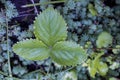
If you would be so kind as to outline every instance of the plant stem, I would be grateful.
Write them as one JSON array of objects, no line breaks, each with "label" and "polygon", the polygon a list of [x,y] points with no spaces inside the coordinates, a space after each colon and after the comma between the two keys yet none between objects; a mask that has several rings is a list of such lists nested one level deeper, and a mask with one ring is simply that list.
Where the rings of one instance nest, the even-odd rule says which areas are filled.
[{"label": "plant stem", "polygon": [[16,18],[27,16],[36,16],[38,14],[25,14],[21,15],[18,15]]},{"label": "plant stem", "polygon": [[83,48],[85,49],[89,49],[98,50],[109,49],[120,49],[120,48]]},{"label": "plant stem", "polygon": [[8,61],[8,67],[9,73],[9,77],[12,77],[11,66],[10,59],[9,48],[8,35],[8,24],[7,15],[6,18],[6,26],[7,30],[6,31],[7,43],[7,49]]},{"label": "plant stem", "polygon": [[62,3],[66,1],[67,0],[64,0],[60,1],[52,1],[39,3],[31,4],[21,6],[24,8],[25,7],[29,7],[41,5],[49,4],[53,4]]},{"label": "plant stem", "polygon": [[34,8],[24,11],[19,12],[19,14],[29,13],[35,9]]},{"label": "plant stem", "polygon": [[[0,70],[0,74],[2,74],[4,76],[9,77],[7,74],[1,71]],[[20,80],[19,78],[13,77],[11,78],[15,79]]]},{"label": "plant stem", "polygon": [[50,62],[48,68],[47,74],[45,75],[48,75],[50,71],[52,60],[50,59],[49,58]]},{"label": "plant stem", "polygon": [[1,71],[0,70],[0,74],[5,75],[3,76],[8,76],[8,75]]},{"label": "plant stem", "polygon": [[44,74],[44,75],[48,74],[43,71],[40,70],[42,69],[39,69],[34,71],[21,75],[24,76],[25,76],[35,73],[40,72]]},{"label": "plant stem", "polygon": [[[57,1],[51,1],[39,3],[31,4],[20,6],[24,8],[26,7],[29,7],[41,5],[52,4],[63,3],[69,0],[59,0]],[[81,1],[79,0],[73,0],[77,2],[77,1]]]},{"label": "plant stem", "polygon": [[66,72],[76,67],[77,66],[73,66],[65,70],[54,74],[55,75],[57,75],[62,72]]},{"label": "plant stem", "polygon": [[38,15],[38,12],[34,2],[34,0],[31,0],[32,4],[33,3],[36,15],[37,13]]}]

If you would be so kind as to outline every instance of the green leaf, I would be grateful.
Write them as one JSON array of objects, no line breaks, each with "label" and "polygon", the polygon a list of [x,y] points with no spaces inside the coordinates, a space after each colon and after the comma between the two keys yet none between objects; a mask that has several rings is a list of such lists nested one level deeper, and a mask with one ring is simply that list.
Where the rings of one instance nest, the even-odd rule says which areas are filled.
[{"label": "green leaf", "polygon": [[112,50],[114,54],[120,54],[120,45],[115,45],[117,46],[113,49]]},{"label": "green leaf", "polygon": [[97,42],[96,40],[97,47],[101,48],[102,47],[108,47],[111,43],[112,45],[112,37],[109,33],[105,32],[102,32],[98,37]]},{"label": "green leaf", "polygon": [[108,79],[110,80],[117,80],[117,78],[112,77],[110,78]]},{"label": "green leaf", "polygon": [[99,60],[98,56],[94,59],[96,60],[91,61],[89,65],[89,68],[88,69],[91,77],[95,78],[95,74],[97,73],[97,68],[99,64]]},{"label": "green leaf", "polygon": [[88,9],[93,16],[96,16],[97,14],[97,12],[92,4],[91,3],[88,5]]},{"label": "green leaf", "polygon": [[105,76],[108,71],[108,67],[107,64],[100,61],[100,57],[104,54],[100,53],[102,54],[98,54],[96,58],[92,61],[91,62],[91,63],[89,67],[89,72],[91,77],[95,78],[95,74],[98,72],[101,76]]},{"label": "green leaf", "polygon": [[87,57],[83,48],[82,48],[78,45],[77,44],[72,42],[68,42],[64,41],[66,39],[67,35],[67,29],[66,24],[64,20],[60,14],[55,10],[52,8],[48,8],[39,15],[38,16],[35,21],[34,24],[34,33],[37,39],[33,39],[21,41],[13,46],[13,51],[20,56],[26,59],[33,60],[42,60],[46,58],[50,57],[56,62],[61,65],[65,65],[64,66],[68,65],[68,66],[70,65],[75,66],[73,65],[79,64],[86,60]]},{"label": "green leaf", "polygon": [[101,53],[97,55],[94,60],[90,60],[89,62],[89,66],[88,69],[91,77],[95,78],[95,75],[98,71],[98,67],[100,66],[99,62],[100,64],[100,57],[104,54],[102,53]]},{"label": "green leaf", "polygon": [[93,67],[96,65],[92,65],[92,66],[88,68],[89,72],[91,77],[95,78],[95,74],[97,73],[97,69]]},{"label": "green leaf", "polygon": [[93,62],[96,66],[100,66],[97,64],[99,64],[100,58],[104,53],[99,53],[95,58],[93,61]]},{"label": "green leaf", "polygon": [[59,64],[64,66],[69,65],[67,66],[72,65],[81,64],[82,62],[86,60],[87,56],[86,53],[83,48],[82,48],[77,44],[72,42],[64,41],[60,41],[62,42],[57,42],[54,46],[50,55],[53,60]]},{"label": "green leaf", "polygon": [[49,57],[49,52],[50,50],[48,48],[43,42],[36,39],[32,40],[34,39],[29,39],[31,40],[26,40],[18,42],[18,43],[13,46],[13,51],[20,56],[26,59],[33,60],[42,60]]},{"label": "green leaf", "polygon": [[56,42],[60,41],[64,41],[66,39],[67,35],[67,29],[66,24],[63,18],[57,11],[57,10],[52,9],[54,8],[48,8],[39,15],[38,16],[35,21],[34,24],[34,31],[36,38],[37,38],[42,41],[47,45],[49,46],[53,46]]},{"label": "green leaf", "polygon": [[108,67],[106,63],[100,62],[99,63],[98,70],[100,75],[105,76],[108,71]]}]

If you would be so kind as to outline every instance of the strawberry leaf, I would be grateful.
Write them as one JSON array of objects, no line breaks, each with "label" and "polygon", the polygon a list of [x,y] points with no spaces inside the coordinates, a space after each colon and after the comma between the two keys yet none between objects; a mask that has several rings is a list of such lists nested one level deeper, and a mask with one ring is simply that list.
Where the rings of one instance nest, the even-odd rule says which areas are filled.
[{"label": "strawberry leaf", "polygon": [[53,60],[59,64],[64,66],[66,65],[70,66],[68,65],[75,65],[80,64],[84,61],[86,60],[87,55],[86,55],[84,50],[77,44],[72,42],[64,41],[60,41],[62,42],[57,42],[54,46],[52,51],[50,55]]},{"label": "strawberry leaf", "polygon": [[63,18],[57,11],[58,10],[54,10],[53,8],[48,8],[39,15],[38,16],[35,21],[34,24],[34,31],[36,38],[37,38],[42,41],[47,45],[49,46],[53,46],[56,42],[63,40],[65,40],[67,36],[67,29],[66,24]]},{"label": "strawberry leaf", "polygon": [[34,39],[29,39],[31,40],[26,40],[18,42],[18,43],[13,46],[13,51],[20,56],[26,59],[33,60],[41,60],[45,59],[49,57],[49,52],[50,50],[48,48],[43,42],[36,39],[32,40]]}]

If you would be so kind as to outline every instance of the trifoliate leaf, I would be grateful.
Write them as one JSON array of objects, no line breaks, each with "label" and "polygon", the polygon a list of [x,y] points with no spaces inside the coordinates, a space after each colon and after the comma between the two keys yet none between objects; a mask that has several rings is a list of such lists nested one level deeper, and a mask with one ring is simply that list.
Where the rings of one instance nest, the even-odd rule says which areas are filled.
[{"label": "trifoliate leaf", "polygon": [[109,33],[105,32],[102,32],[98,37],[97,42],[96,40],[97,47],[101,48],[102,47],[108,47],[111,43],[112,45],[112,37]]},{"label": "trifoliate leaf", "polygon": [[38,16],[35,21],[34,24],[34,32],[37,39],[33,39],[21,41],[13,46],[13,51],[20,56],[26,59],[33,60],[42,60],[46,58],[50,57],[56,62],[61,65],[67,66],[71,65],[73,66],[77,64],[79,64],[86,60],[87,57],[83,48],[82,48],[78,45],[76,43],[64,41],[66,39],[67,33],[67,29],[66,24],[64,20],[60,14],[55,10],[52,8],[48,8],[39,15]]},{"label": "trifoliate leaf", "polygon": [[67,36],[67,29],[66,24],[63,18],[57,11],[58,10],[54,10],[53,8],[48,8],[39,15],[38,16],[35,21],[34,24],[34,31],[36,38],[37,38],[42,41],[49,46],[53,45],[52,46],[57,42],[63,40],[65,40]]},{"label": "trifoliate leaf", "polygon": [[62,42],[57,42],[54,46],[52,51],[50,55],[52,59],[56,62],[61,65],[69,65],[67,66],[71,65],[74,65],[79,64],[86,60],[86,56],[87,57],[85,52],[83,48],[82,48],[77,44],[72,42],[64,41],[60,41]]},{"label": "trifoliate leaf", "polygon": [[13,46],[13,51],[20,56],[26,59],[33,60],[42,60],[49,57],[49,49],[48,48],[43,42],[36,39],[29,39],[31,40],[26,40],[18,42],[18,43]]}]

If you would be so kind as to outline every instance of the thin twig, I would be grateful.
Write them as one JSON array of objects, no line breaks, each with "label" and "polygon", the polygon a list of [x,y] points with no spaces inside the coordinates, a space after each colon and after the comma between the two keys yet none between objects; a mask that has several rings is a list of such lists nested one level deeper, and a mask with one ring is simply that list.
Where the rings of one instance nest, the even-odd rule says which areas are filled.
[{"label": "thin twig", "polygon": [[36,15],[37,13],[38,15],[38,12],[34,2],[34,0],[31,0],[32,4],[33,3]]},{"label": "thin twig", "polygon": [[34,16],[38,14],[22,14],[24,15],[19,15],[15,18],[19,17],[30,16]]},{"label": "thin twig", "polygon": [[55,75],[57,75],[62,72],[66,72],[74,68],[75,67],[77,66],[73,66],[65,70],[54,74]]},{"label": "thin twig", "polygon": [[[40,72],[46,75],[47,77],[47,73],[46,73],[42,71],[40,70],[42,69],[38,69],[38,70],[33,71],[26,74],[21,75],[24,76],[25,76],[35,73]],[[73,66],[65,70],[54,74],[55,75],[57,75],[62,72],[66,72],[74,68],[76,66]]]},{"label": "thin twig", "polygon": [[[31,4],[20,6],[24,8],[27,7],[37,6],[41,5],[52,4],[63,3],[67,1],[68,0],[61,0],[57,1],[51,1],[39,3]],[[76,2],[80,0],[74,0]]]},{"label": "thin twig", "polygon": [[7,43],[7,49],[8,61],[8,67],[9,73],[9,77],[12,77],[11,66],[10,59],[9,48],[8,35],[8,24],[7,15],[6,18],[6,31]]},{"label": "thin twig", "polygon": [[49,58],[50,62],[48,68],[47,74],[45,75],[48,75],[50,71],[52,60],[50,59]]},{"label": "thin twig", "polygon": [[49,4],[53,4],[62,3],[66,1],[64,0],[62,1],[52,1],[39,3],[31,4],[20,6],[24,8],[26,7],[29,7],[41,5]]},{"label": "thin twig", "polygon": [[33,8],[31,9],[30,9],[26,11],[18,12],[21,14],[27,13],[33,11],[35,9]]},{"label": "thin twig", "polygon": [[23,76],[27,76],[34,73],[40,72],[44,74],[44,75],[48,74],[46,73],[40,69],[39,69],[34,71],[21,75]]},{"label": "thin twig", "polygon": [[[0,70],[0,74],[2,74],[4,76],[9,77],[7,74],[1,71]],[[19,78],[13,77],[11,78],[19,80]]]},{"label": "thin twig", "polygon": [[89,49],[98,50],[109,49],[120,49],[120,48],[83,48],[85,49]]},{"label": "thin twig", "polygon": [[0,74],[4,75],[5,76],[9,76],[7,74],[1,71],[0,70]]}]

